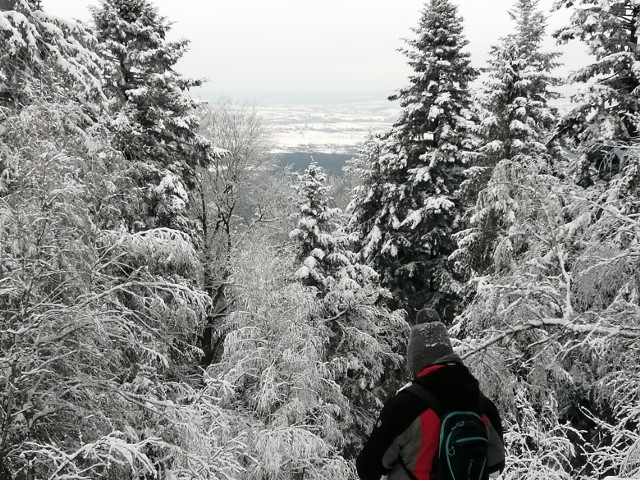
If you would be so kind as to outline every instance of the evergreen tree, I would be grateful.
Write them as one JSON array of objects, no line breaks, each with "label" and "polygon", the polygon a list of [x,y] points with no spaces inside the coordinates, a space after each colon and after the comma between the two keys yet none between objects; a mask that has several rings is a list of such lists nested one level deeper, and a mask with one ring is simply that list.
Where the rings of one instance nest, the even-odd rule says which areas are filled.
[{"label": "evergreen tree", "polygon": [[[458,166],[466,163],[473,144],[469,141],[469,131],[474,125],[469,121],[470,107],[469,83],[477,77],[477,71],[470,66],[470,54],[464,50],[468,42],[464,37],[462,20],[455,5],[447,0],[430,0],[424,7],[418,26],[414,31],[417,37],[407,42],[409,48],[402,50],[415,73],[409,77],[410,85],[399,90],[390,100],[398,100],[403,110],[396,124],[402,145],[411,157],[419,157],[427,152],[435,157],[433,163],[445,162],[444,156],[449,155]],[[432,152],[424,147],[434,147]]]},{"label": "evergreen tree", "polygon": [[489,79],[484,85],[482,102],[485,112],[481,130],[482,146],[480,150],[487,158],[485,162],[490,167],[505,159],[523,160],[527,158],[544,163],[550,154],[547,144],[551,131],[557,120],[557,110],[549,105],[549,101],[560,96],[552,89],[561,82],[552,74],[557,65],[558,53],[541,51],[546,29],[546,18],[540,10],[538,0],[517,0],[509,15],[515,22],[515,32],[505,37],[492,49],[489,64]]},{"label": "evergreen tree", "polygon": [[464,49],[467,43],[463,35],[462,20],[450,0],[430,0],[425,6],[414,39],[408,42],[409,48],[403,51],[415,73],[410,76],[410,85],[390,98],[400,102],[402,113],[392,130],[368,145],[361,156],[360,166],[371,171],[365,174],[369,182],[353,201],[353,228],[361,233],[367,260],[380,272],[384,284],[390,288],[400,307],[413,314],[427,304],[450,316],[455,303],[446,293],[449,289],[450,280],[446,265],[447,256],[453,251],[455,244],[452,236],[456,229],[454,224],[462,209],[460,186],[474,157],[473,131],[475,126],[472,116],[469,84],[477,76]]},{"label": "evergreen tree", "polygon": [[201,352],[192,346],[203,325],[210,298],[195,285],[201,284],[202,266],[189,236],[165,227],[130,233],[130,219],[139,219],[140,188],[131,181],[140,171],[137,164],[123,158],[105,124],[110,120],[103,110],[101,59],[90,50],[97,43],[83,26],[53,18],[36,9],[36,2],[17,0],[10,5],[14,10],[0,12],[0,60],[0,83],[4,100],[11,108],[0,108],[0,276],[0,370],[0,422],[4,427],[0,445],[0,478],[116,478],[121,479],[194,477],[213,478],[223,472],[234,478],[242,469],[239,450],[245,451],[241,438],[229,438],[235,417],[219,406],[219,400],[190,368]]},{"label": "evergreen tree", "polygon": [[[517,194],[514,189],[521,181],[520,175],[546,170],[555,171],[554,159],[559,155],[558,148],[550,142],[553,128],[557,122],[557,111],[549,105],[549,101],[559,96],[552,88],[560,83],[553,74],[558,54],[541,51],[546,28],[546,18],[538,8],[539,0],[518,0],[508,14],[515,22],[515,31],[501,40],[498,45],[492,48],[488,78],[484,85],[482,98],[483,116],[480,131],[481,140],[478,182],[468,187],[473,192],[478,186],[482,189],[479,195],[469,195],[472,199],[477,196],[477,203],[467,214],[470,220],[469,228],[458,235],[459,247],[454,256],[457,268],[462,272],[465,279],[474,273],[480,275],[493,265],[493,255],[496,245],[504,236],[509,227],[515,209],[514,198]],[[492,179],[487,186],[487,178]]]},{"label": "evergreen tree", "polygon": [[563,118],[558,127],[558,134],[570,138],[580,147],[582,155],[576,169],[577,179],[582,186],[589,186],[600,180],[608,181],[619,171],[625,155],[623,146],[637,143],[640,124],[640,100],[637,94],[640,83],[640,71],[637,67],[640,57],[637,28],[640,21],[640,6],[634,0],[583,0],[578,1],[562,0],[555,3],[557,8],[572,8],[570,24],[554,34],[561,41],[579,39],[585,42],[596,61],[574,73],[571,80],[584,83],[581,90],[574,97],[576,106]]},{"label": "evergreen tree", "polygon": [[102,90],[102,62],[95,52],[96,40],[88,28],[78,23],[60,20],[38,9],[34,2],[23,0],[10,1],[0,8],[0,106],[18,107],[28,104],[35,98],[53,100],[70,97],[80,102],[92,112],[97,112],[104,97]]},{"label": "evergreen tree", "polygon": [[378,274],[370,267],[361,263],[353,251],[354,237],[344,232],[340,222],[342,211],[328,208],[329,193],[324,172],[313,162],[300,177],[298,192],[300,196],[300,209],[298,225],[290,234],[295,243],[299,259],[303,264],[295,274],[307,285],[315,288],[322,308],[318,320],[327,326],[326,358],[335,379],[348,401],[350,414],[342,417],[341,428],[345,435],[343,454],[346,458],[353,458],[360,451],[363,441],[372,428],[376,410],[380,408],[383,399],[398,387],[395,376],[402,367],[403,359],[398,353],[406,341],[408,327],[401,312],[389,310],[386,305],[389,299],[389,292],[380,287]]},{"label": "evergreen tree", "polygon": [[[584,190],[562,175],[567,169],[568,160],[549,169],[550,152],[541,143],[549,123],[540,121],[525,123],[536,127],[520,146],[532,145],[508,158],[502,143],[495,143],[500,159],[486,188],[480,193],[470,230],[461,234],[460,264],[468,264],[475,288],[473,301],[457,321],[456,329],[475,361],[470,362],[487,390],[499,400],[509,426],[508,449],[511,453],[506,478],[600,478],[606,474],[632,475],[639,470],[634,451],[637,445],[627,427],[639,417],[638,409],[627,406],[637,402],[637,369],[632,358],[638,351],[637,280],[634,268],[625,263],[633,256],[635,242],[625,234],[638,207],[637,156],[629,150],[619,172],[610,174],[601,184]],[[595,82],[608,81],[600,76],[587,88],[583,106],[577,107],[560,125],[565,128],[575,120],[573,134],[584,150],[601,149],[598,130],[610,122],[624,125],[617,102],[604,101],[606,89],[598,87]],[[612,24],[590,16],[589,11],[606,16],[616,11],[615,2],[586,2],[575,14],[573,33],[591,31],[585,37],[592,41]],[[601,42],[621,34],[613,30],[601,34]],[[529,31],[534,23],[523,15],[520,20]],[[628,400],[623,404],[614,397],[620,393]],[[542,68],[535,79],[548,73]],[[620,130],[611,138],[621,140]],[[564,38],[569,38],[569,30],[563,30]],[[615,383],[613,376],[626,379]]]},{"label": "evergreen tree", "polygon": [[200,85],[200,81],[185,78],[173,69],[186,50],[188,41],[169,42],[166,38],[171,26],[167,19],[159,15],[155,6],[148,0],[102,0],[100,7],[93,10],[98,39],[108,62],[107,75],[108,88],[113,100],[112,109],[119,114],[114,126],[119,134],[119,147],[128,160],[137,162],[139,173],[136,181],[147,188],[146,196],[147,212],[146,218],[132,219],[132,228],[137,230],[152,227],[172,227],[191,234],[195,238],[198,231],[187,215],[187,208],[191,199],[191,192],[196,186],[196,167],[209,165],[215,156],[210,144],[197,134],[199,126],[193,110],[196,105],[185,93],[189,88]]},{"label": "evergreen tree", "polygon": [[328,196],[329,188],[326,184],[327,178],[323,169],[314,161],[308,166],[300,177],[296,187],[299,197],[299,207],[300,211],[297,228],[290,232],[290,238],[296,241],[298,248],[298,257],[303,264],[295,274],[307,285],[316,287],[325,292],[327,277],[330,273],[326,257],[337,250],[337,239],[331,234],[337,227],[335,216],[340,213],[338,209],[329,209],[328,204]]},{"label": "evergreen tree", "polygon": [[[546,128],[542,122],[530,124],[545,127],[529,139],[533,147],[507,158],[502,143],[495,144],[500,158],[487,188],[481,192],[473,218],[473,229],[462,234],[461,251],[482,253],[460,261],[471,266],[475,297],[458,320],[455,327],[472,366],[487,391],[500,403],[509,430],[506,478],[601,478],[606,475],[634,476],[638,473],[637,440],[629,430],[639,419],[637,385],[638,312],[637,268],[626,263],[634,258],[636,222],[634,216],[638,209],[638,162],[635,150],[627,148],[617,169],[609,170],[594,187],[591,178],[603,157],[602,144],[617,145],[631,142],[635,100],[627,89],[633,80],[625,69],[635,56],[636,40],[628,40],[636,20],[632,2],[601,1],[557,2],[568,7],[580,3],[573,16],[572,26],[559,32],[561,38],[581,37],[591,45],[597,62],[578,73],[576,79],[589,80],[578,106],[560,124],[560,133],[571,133],[585,154],[579,159],[590,182],[579,182],[585,190],[563,175],[570,161],[549,169],[548,152],[537,148]],[[530,31],[534,22],[523,17],[521,21]]]}]

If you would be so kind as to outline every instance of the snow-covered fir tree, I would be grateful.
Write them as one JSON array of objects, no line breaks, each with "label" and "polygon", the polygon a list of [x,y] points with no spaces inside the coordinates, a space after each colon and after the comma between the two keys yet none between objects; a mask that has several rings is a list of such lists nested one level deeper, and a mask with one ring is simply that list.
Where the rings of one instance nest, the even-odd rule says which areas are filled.
[{"label": "snow-covered fir tree", "polygon": [[353,458],[360,449],[364,440],[373,427],[373,420],[383,401],[397,386],[396,376],[402,368],[403,360],[399,353],[406,341],[408,327],[401,312],[389,310],[386,304],[389,300],[389,292],[380,286],[378,274],[370,267],[360,263],[358,255],[353,252],[354,239],[344,231],[340,223],[344,223],[344,216],[340,210],[328,207],[330,191],[325,174],[317,164],[312,163],[300,177],[297,188],[300,199],[298,225],[290,234],[295,243],[298,260],[303,264],[296,272],[296,277],[316,290],[321,307],[319,320],[327,326],[326,358],[336,381],[347,398],[351,415],[343,419],[341,426],[345,436],[343,451],[346,458]]},{"label": "snow-covered fir tree", "polygon": [[303,264],[295,274],[307,285],[316,287],[324,291],[326,284],[326,277],[329,273],[327,255],[336,251],[338,239],[331,234],[337,229],[336,216],[340,213],[339,209],[328,208],[328,193],[327,178],[324,170],[314,160],[299,177],[296,189],[298,193],[300,213],[296,228],[290,232],[290,238],[295,241],[298,246],[298,255]]},{"label": "snow-covered fir tree", "polygon": [[640,82],[640,71],[637,66],[640,59],[637,30],[640,19],[640,6],[635,0],[582,0],[578,1],[558,0],[555,8],[571,8],[570,25],[556,32],[555,36],[562,41],[577,39],[582,40],[595,60],[572,75],[572,81],[583,83],[574,98],[576,105],[562,120],[558,128],[558,135],[574,140],[581,148],[582,156],[575,172],[580,183],[586,187],[599,180],[608,180],[618,172],[625,156],[623,146],[637,143],[640,120],[640,100],[637,93]]},{"label": "snow-covered fir tree", "polygon": [[[472,228],[460,234],[460,246],[455,259],[472,277],[472,302],[456,322],[455,332],[463,339],[460,348],[488,394],[498,400],[507,424],[507,478],[601,478],[608,474],[626,476],[638,474],[637,441],[627,427],[636,422],[638,395],[629,393],[637,387],[638,370],[631,358],[637,354],[638,325],[635,266],[628,270],[624,260],[633,255],[634,242],[622,233],[632,227],[628,216],[637,206],[637,163],[629,153],[621,175],[612,175],[602,185],[585,190],[576,185],[569,174],[571,161],[548,149],[549,126],[554,117],[547,104],[553,55],[540,53],[539,46],[545,21],[536,10],[514,10],[517,30],[494,50],[493,67],[503,74],[492,73],[491,89],[486,95],[489,111],[503,112],[503,138],[498,133],[500,115],[487,116],[482,131],[493,144],[485,141],[484,153],[496,153],[497,164],[487,187],[481,191],[472,216]],[[588,151],[598,140],[595,131],[604,126],[586,115],[615,106],[593,96],[584,96],[586,101],[560,124],[563,129],[584,114],[573,131]],[[541,79],[541,83],[522,81],[522,86],[543,88],[509,101],[499,80],[513,78],[514,66],[536,65],[530,79]],[[613,2],[585,2],[575,15],[584,21],[589,10],[612,13]],[[607,23],[581,24],[562,33],[592,28],[591,33],[607,28]],[[518,149],[506,148],[504,139],[516,138]],[[519,52],[517,41],[527,37],[538,38],[534,43],[523,42]],[[514,118],[529,128],[511,130]],[[509,112],[526,99],[525,110]],[[530,120],[522,122],[519,114],[533,114]],[[621,33],[603,33],[603,40]],[[517,61],[532,57],[522,65]]]},{"label": "snow-covered fir tree", "polygon": [[112,101],[111,109],[116,113],[114,127],[118,133],[119,147],[127,159],[138,164],[137,183],[147,188],[146,197],[147,216],[132,220],[132,228],[137,230],[152,227],[172,227],[197,237],[196,227],[186,213],[191,199],[190,191],[196,187],[196,167],[209,165],[215,159],[215,153],[208,142],[198,134],[198,119],[194,112],[195,102],[185,94],[189,88],[200,85],[201,81],[185,78],[173,69],[185,52],[188,44],[186,40],[173,42],[166,39],[171,27],[170,22],[159,14],[156,7],[148,0],[103,0],[93,13],[97,36],[107,61],[107,85]]},{"label": "snow-covered fir tree", "polygon": [[[486,390],[499,400],[508,424],[508,478],[600,478],[608,474],[632,476],[638,473],[637,451],[638,441],[627,427],[638,419],[637,393],[630,394],[637,386],[638,371],[633,359],[638,349],[638,306],[636,268],[625,263],[634,256],[635,241],[624,233],[636,229],[632,214],[637,211],[637,155],[629,150],[620,172],[585,190],[573,183],[567,159],[549,169],[547,152],[535,148],[499,162],[486,189],[481,192],[473,217],[474,229],[464,233],[460,250],[484,247],[475,264],[466,258],[474,277],[475,297],[455,326],[469,355],[468,360],[481,379]],[[592,118],[583,117],[577,139],[590,149],[597,142],[594,131],[604,125],[595,122],[597,115]],[[586,95],[587,102],[570,114],[603,111],[614,105]],[[592,2],[576,13],[579,17],[593,8],[609,11],[612,2]],[[544,136],[530,137],[536,147]],[[602,30],[606,23],[590,26]],[[626,379],[617,383],[613,377]],[[620,33],[612,31],[603,37]]]},{"label": "snow-covered fir tree", "polygon": [[404,359],[401,354],[407,341],[409,326],[402,311],[393,311],[387,306],[390,302],[390,293],[380,286],[379,276],[373,269],[359,262],[358,256],[349,250],[339,250],[328,255],[327,260],[332,263],[334,272],[327,278],[326,294],[322,298],[322,319],[329,327],[327,358],[334,377],[349,402],[351,418],[340,424],[345,436],[343,455],[352,460],[361,449],[363,442],[374,427],[374,422],[383,402],[397,389],[404,375]]},{"label": "snow-covered fir tree", "polygon": [[559,94],[552,89],[561,83],[552,71],[558,66],[557,59],[560,55],[555,52],[545,52],[542,45],[546,30],[546,18],[539,8],[539,0],[517,0],[509,13],[515,24],[515,32],[503,38],[491,51],[488,73],[489,78],[483,86],[482,101],[485,112],[480,131],[482,143],[480,150],[486,158],[485,162],[491,167],[504,159],[535,158],[542,162],[550,154],[547,144],[551,137],[550,133],[557,121],[557,110],[549,105],[549,101],[558,98]]},{"label": "snow-covered fir tree", "polygon": [[[516,0],[510,14],[517,27],[493,49],[488,79],[480,97],[482,123],[477,128],[468,83],[477,77],[466,53],[460,18],[450,0],[429,0],[405,53],[414,72],[408,86],[396,94],[403,112],[392,129],[369,138],[351,167],[361,182],[354,195],[348,230],[343,212],[331,207],[325,172],[313,163],[302,176],[297,226],[291,225],[290,185],[266,174],[257,158],[265,152],[256,118],[222,114],[210,122],[207,138],[226,150],[223,157],[197,134],[199,126],[186,90],[198,83],[174,72],[187,43],[167,41],[171,26],[147,0],[102,0],[94,15],[98,39],[85,26],[49,16],[37,0],[0,0],[0,426],[0,479],[159,479],[279,480],[350,479],[354,474],[350,462],[398,379],[408,327],[403,316],[428,304],[452,318],[464,293],[467,308],[454,319],[455,346],[504,414],[508,456],[505,480],[602,480],[604,476],[640,477],[640,222],[640,152],[637,145],[639,115],[638,0],[556,0],[556,8],[573,8],[572,24],[558,33],[560,40],[582,39],[596,59],[572,78],[584,84],[575,108],[559,124],[552,141],[576,150],[565,156],[549,142],[556,55],[541,50],[545,22],[537,0]],[[210,338],[206,373],[193,369],[202,356],[197,339],[207,327]],[[468,290],[459,289],[459,273],[470,280]],[[279,185],[277,195],[264,185]]]},{"label": "snow-covered fir tree", "polygon": [[[470,199],[477,198],[476,205],[468,210],[469,228],[458,234],[459,247],[452,259],[466,280],[473,274],[481,274],[492,265],[496,243],[503,239],[517,208],[514,189],[528,172],[556,171],[555,159],[559,154],[557,146],[551,141],[553,129],[557,122],[557,111],[548,103],[559,95],[552,89],[561,82],[553,74],[558,54],[542,50],[546,27],[546,18],[540,10],[538,0],[517,0],[509,13],[515,24],[515,31],[502,39],[492,49],[489,64],[488,78],[483,87],[480,99],[483,109],[483,117],[479,131],[481,141],[480,154],[475,178],[469,180]],[[482,188],[479,194],[472,194],[478,187]]]},{"label": "snow-covered fir tree", "polygon": [[239,452],[246,450],[241,437],[231,437],[231,428],[238,418],[220,406],[219,400],[191,369],[201,353],[193,346],[209,309],[210,298],[200,288],[203,267],[188,234],[162,227],[131,233],[129,220],[143,218],[146,213],[138,210],[144,192],[131,180],[139,174],[138,165],[123,157],[117,148],[103,94],[100,57],[90,49],[98,44],[83,26],[48,16],[33,2],[17,0],[0,13],[1,48],[0,73],[4,104],[0,111],[0,328],[0,422],[4,427],[0,446],[0,478],[119,478],[180,478],[198,473],[202,478],[235,478],[242,470]]},{"label": "snow-covered fir tree", "polygon": [[414,72],[409,78],[410,84],[390,99],[399,101],[402,112],[393,129],[367,145],[361,154],[360,169],[367,170],[368,183],[357,194],[353,202],[353,228],[361,233],[365,258],[380,272],[385,285],[390,288],[400,307],[412,314],[428,304],[449,316],[456,303],[447,294],[450,281],[446,266],[446,259],[456,246],[452,236],[462,207],[460,187],[466,170],[475,159],[473,135],[475,124],[472,117],[469,83],[477,77],[477,72],[471,66],[461,19],[454,4],[448,0],[430,0],[425,6],[413,39],[404,51]]},{"label": "snow-covered fir tree", "polygon": [[[57,99],[62,95],[74,98],[87,106],[103,101],[102,82],[102,62],[95,52],[96,40],[89,29],[80,23],[58,19],[37,8],[36,2],[17,0],[5,4],[0,10],[0,105],[13,107],[25,105],[35,98]],[[92,106],[91,111],[97,111],[98,107]]]}]

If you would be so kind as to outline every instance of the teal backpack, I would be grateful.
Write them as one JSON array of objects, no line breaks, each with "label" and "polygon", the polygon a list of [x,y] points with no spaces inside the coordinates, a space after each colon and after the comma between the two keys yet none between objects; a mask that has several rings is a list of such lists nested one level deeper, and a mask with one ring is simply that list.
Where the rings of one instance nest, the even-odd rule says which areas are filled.
[{"label": "teal backpack", "polygon": [[[442,409],[439,401],[427,390],[419,384],[414,383],[403,390],[421,399],[440,417],[441,425],[439,439],[439,446],[430,480],[488,480],[489,476],[487,463],[488,441],[488,429],[480,416],[474,411],[449,411]],[[418,480],[413,473],[407,469],[405,465],[401,464],[412,480]]]}]

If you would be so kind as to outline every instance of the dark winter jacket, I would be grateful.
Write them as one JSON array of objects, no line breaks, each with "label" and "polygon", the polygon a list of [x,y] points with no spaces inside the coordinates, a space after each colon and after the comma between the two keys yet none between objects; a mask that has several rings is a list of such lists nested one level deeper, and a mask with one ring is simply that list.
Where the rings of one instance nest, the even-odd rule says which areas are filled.
[{"label": "dark winter jacket", "polygon": [[[401,390],[395,396],[385,403],[377,423],[356,462],[359,477],[363,480],[379,480],[381,476],[388,475],[388,480],[410,480],[409,476],[402,466],[401,462],[409,469],[418,480],[430,480],[434,460],[437,455],[440,425],[440,419],[431,406],[427,406],[423,400],[408,392]],[[494,404],[480,392],[478,382],[460,361],[428,366],[414,381],[424,387],[436,398],[443,409],[475,411],[482,416],[489,429],[489,439],[488,464],[490,473],[501,471],[504,467],[503,431],[500,417]]]}]

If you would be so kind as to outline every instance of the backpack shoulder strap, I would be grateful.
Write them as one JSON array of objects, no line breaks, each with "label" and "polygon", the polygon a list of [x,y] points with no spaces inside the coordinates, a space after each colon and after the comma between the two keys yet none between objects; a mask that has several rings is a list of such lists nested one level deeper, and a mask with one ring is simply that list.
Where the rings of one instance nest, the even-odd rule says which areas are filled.
[{"label": "backpack shoulder strap", "polygon": [[435,396],[431,392],[421,385],[414,382],[408,387],[401,391],[411,394],[424,402],[428,407],[432,409],[440,416],[442,412],[441,404]]}]

